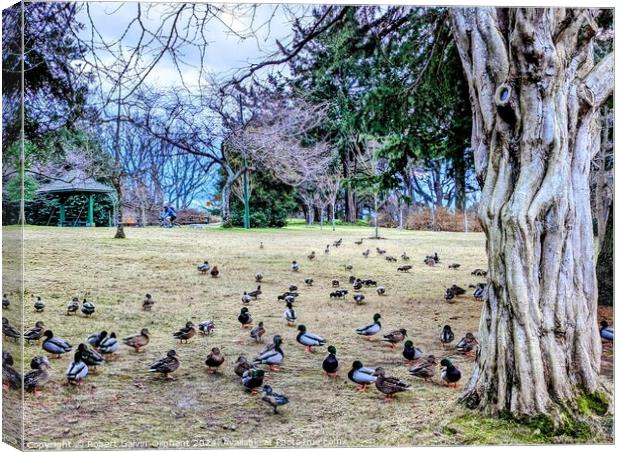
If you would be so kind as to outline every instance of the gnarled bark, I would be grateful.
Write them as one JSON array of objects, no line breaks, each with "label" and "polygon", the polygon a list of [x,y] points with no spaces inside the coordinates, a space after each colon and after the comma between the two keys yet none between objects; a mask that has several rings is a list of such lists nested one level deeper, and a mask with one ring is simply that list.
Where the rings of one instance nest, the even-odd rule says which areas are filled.
[{"label": "gnarled bark", "polygon": [[[580,391],[592,392],[597,389],[601,347],[597,327],[596,309],[597,299],[588,176],[592,152],[591,143],[596,133],[595,120],[600,104],[611,92],[614,78],[609,76],[610,60],[606,58],[594,68],[592,38],[597,30],[591,10],[464,8],[451,10],[453,30],[469,86],[473,115],[472,143],[477,175],[483,186],[478,216],[487,238],[489,288],[481,319],[479,334],[480,348],[473,373],[462,394],[461,402],[491,414],[507,412],[519,416],[553,413],[555,408],[574,400]],[[608,78],[601,77],[601,65],[607,68]]]}]

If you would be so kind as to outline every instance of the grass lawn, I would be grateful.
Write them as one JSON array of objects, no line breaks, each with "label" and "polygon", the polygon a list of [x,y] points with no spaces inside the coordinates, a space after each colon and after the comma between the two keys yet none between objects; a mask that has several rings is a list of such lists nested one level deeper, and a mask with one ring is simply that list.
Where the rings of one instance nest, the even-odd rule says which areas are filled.
[{"label": "grass lawn", "polygon": [[[442,349],[438,336],[442,326],[449,322],[459,340],[467,331],[477,332],[481,306],[469,293],[450,305],[443,300],[444,288],[455,283],[463,287],[481,280],[469,274],[474,268],[487,268],[483,234],[443,233],[380,230],[385,240],[366,240],[359,246],[353,240],[372,235],[372,228],[352,227],[320,228],[295,225],[281,230],[197,229],[127,229],[127,240],[114,240],[112,228],[25,228],[26,328],[41,320],[56,334],[76,346],[91,333],[106,330],[123,337],[149,328],[152,342],[139,355],[123,345],[117,359],[104,365],[79,388],[67,387],[65,373],[72,356],[52,361],[52,380],[37,400],[30,393],[25,396],[25,441],[54,443],[65,448],[126,447],[329,446],[414,445],[545,442],[539,433],[502,421],[471,422],[473,415],[456,404],[459,391],[441,386],[437,375],[432,384],[412,379],[403,363],[400,346],[395,352],[379,342],[370,343],[355,334],[354,329],[370,322],[375,312],[382,314],[383,333],[405,327],[413,343],[427,353],[452,357],[467,381],[474,361]],[[281,373],[267,373],[266,382],[291,399],[277,416],[259,398],[246,394],[232,368],[239,353],[252,359],[263,346],[253,343],[237,321],[243,291],[255,289],[254,273],[263,272],[262,297],[248,306],[256,323],[262,319],[267,330],[266,341],[281,333],[285,358]],[[325,350],[308,355],[295,340],[296,329],[287,327],[283,319],[284,303],[275,299],[292,283],[300,287],[296,310],[301,323],[337,347],[341,367],[339,380],[324,382],[321,366]],[[355,358],[411,382],[413,390],[388,403],[374,387],[360,395],[345,376]],[[331,279],[338,279],[347,288],[349,274],[376,280],[387,289],[387,296],[379,297],[373,288],[364,289],[366,304],[358,306],[352,301],[330,301]],[[171,335],[190,319],[195,323],[208,319],[216,321],[216,332],[210,337],[195,336],[188,344],[179,344]],[[147,372],[148,365],[172,349],[176,350],[182,363],[172,382]],[[65,316],[68,299],[89,292],[97,307],[94,317]],[[204,360],[210,348],[220,346],[227,360],[218,375],[207,374]],[[199,275],[195,266],[206,259],[221,270],[220,279]],[[421,263],[425,255],[437,252],[443,263],[432,269]],[[411,257],[412,272],[397,272],[403,250]],[[40,345],[25,345],[25,363],[42,352]],[[151,313],[140,310],[146,292],[157,301]],[[43,313],[36,314],[31,306],[38,295],[48,303]],[[399,259],[399,263],[389,263],[375,252],[376,245]],[[2,314],[19,326],[19,310],[13,306]],[[343,245],[324,255],[325,245],[343,237]],[[294,259],[301,263],[301,272],[292,273],[289,266]],[[314,278],[314,287],[303,287],[306,277]],[[462,264],[458,271],[446,268],[453,261]],[[305,257],[314,249],[318,257],[312,262]],[[366,260],[361,252],[370,247],[371,255]],[[344,270],[347,263],[354,265],[351,272]],[[17,345],[7,345],[15,353]]]}]

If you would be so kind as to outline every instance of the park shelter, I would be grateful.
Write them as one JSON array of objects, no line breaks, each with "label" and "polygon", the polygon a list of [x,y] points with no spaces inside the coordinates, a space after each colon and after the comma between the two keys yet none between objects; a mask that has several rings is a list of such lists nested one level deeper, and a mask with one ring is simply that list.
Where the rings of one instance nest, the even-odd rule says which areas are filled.
[{"label": "park shelter", "polygon": [[[90,177],[83,176],[76,172],[70,172],[61,178],[56,179],[41,185],[37,192],[37,194],[58,196],[59,201],[58,226],[95,226],[94,217],[95,194],[105,194],[112,195],[116,192],[112,187],[97,181]],[[88,196],[88,202],[86,208],[85,220],[81,220],[81,214],[76,218],[67,219],[65,212],[65,202],[70,196],[83,194]]]}]

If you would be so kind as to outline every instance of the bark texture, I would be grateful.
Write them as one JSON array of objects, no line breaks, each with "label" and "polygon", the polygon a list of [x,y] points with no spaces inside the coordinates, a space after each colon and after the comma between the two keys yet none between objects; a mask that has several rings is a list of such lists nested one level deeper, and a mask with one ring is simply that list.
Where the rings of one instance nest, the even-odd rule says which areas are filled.
[{"label": "bark texture", "polygon": [[[478,179],[483,182],[479,218],[487,238],[489,291],[483,309],[479,332],[480,347],[473,373],[460,399],[471,408],[477,407],[489,414],[511,413],[516,416],[551,414],[572,401],[583,391],[590,393],[597,390],[601,348],[596,315],[597,297],[588,175],[593,152],[591,143],[596,134],[595,120],[601,102],[608,97],[613,87],[613,58],[607,57],[595,67],[593,63],[593,38],[596,32],[595,13],[589,10],[554,9],[454,8],[451,17],[453,30],[469,87],[473,113],[472,144]],[[608,81],[600,72],[607,71]]]},{"label": "bark texture", "polygon": [[614,257],[613,219],[613,206],[611,206],[606,223],[606,228],[604,237],[600,242],[601,244],[596,267],[599,294],[598,299],[599,304],[606,305],[613,305],[614,265],[613,257]]}]

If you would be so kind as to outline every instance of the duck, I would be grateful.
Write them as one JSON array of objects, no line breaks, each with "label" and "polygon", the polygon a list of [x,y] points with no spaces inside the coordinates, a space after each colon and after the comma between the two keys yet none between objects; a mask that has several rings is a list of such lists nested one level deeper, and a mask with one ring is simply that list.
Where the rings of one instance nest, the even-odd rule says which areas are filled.
[{"label": "duck", "polygon": [[265,333],[265,329],[264,326],[263,321],[260,321],[257,326],[253,328],[250,332],[250,336],[258,343],[258,342],[262,342],[262,337]]},{"label": "duck", "polygon": [[256,358],[255,358],[253,363],[256,365],[260,364],[264,364],[269,365],[271,371],[276,372],[280,371],[280,365],[284,358],[284,354],[281,348],[282,343],[282,339],[280,335],[275,335],[273,339],[273,343],[266,346]]},{"label": "duck", "polygon": [[394,398],[396,393],[403,392],[410,390],[411,386],[407,383],[397,378],[398,377],[385,376],[385,372],[383,368],[379,367],[374,371],[374,376],[376,376],[375,387],[381,392],[386,395],[386,399],[390,400]]},{"label": "duck", "polygon": [[403,341],[406,336],[407,338],[407,330],[405,329],[398,329],[400,330],[395,330],[385,335],[383,341],[388,342],[392,348],[395,348],[396,344]]},{"label": "duck", "polygon": [[174,338],[179,339],[180,343],[183,343],[184,340],[186,344],[194,335],[196,331],[193,322],[188,321],[183,328],[172,334]]},{"label": "duck", "polygon": [[81,311],[85,316],[90,317],[95,311],[95,306],[93,302],[88,301],[84,299],[81,306]]},{"label": "duck", "polygon": [[4,317],[2,317],[2,324],[3,334],[7,337],[17,342],[21,336],[21,334],[15,327],[11,325],[8,319]]},{"label": "duck", "polygon": [[376,247],[376,250],[379,255],[382,255],[386,253],[386,250],[382,249],[381,249],[378,247]]},{"label": "duck", "polygon": [[275,393],[270,385],[264,385],[263,388],[263,395],[262,400],[274,408],[274,414],[278,414],[277,408],[284,405],[289,402],[289,398],[282,394]]},{"label": "duck", "polygon": [[448,358],[443,358],[439,364],[445,368],[442,369],[441,376],[442,379],[450,388],[453,384],[455,388],[461,377],[461,371],[455,366],[452,363]]},{"label": "duck", "polygon": [[299,325],[297,329],[298,333],[296,339],[298,343],[305,346],[305,352],[313,352],[312,347],[317,347],[326,345],[326,340],[319,336],[312,333],[307,332],[305,325]]},{"label": "duck", "polygon": [[378,286],[376,289],[377,294],[380,296],[384,296],[386,293],[385,287],[383,286]]},{"label": "duck", "polygon": [[377,312],[373,317],[373,323],[366,325],[356,329],[356,334],[366,337],[370,341],[372,341],[374,336],[381,331],[381,324],[379,320],[381,319],[381,315]]},{"label": "duck", "polygon": [[210,272],[211,277],[216,278],[218,278],[220,273],[220,272],[217,266],[213,266],[213,267]]},{"label": "duck", "polygon": [[316,254],[314,250],[306,257],[310,260],[314,260],[316,256]]},{"label": "duck", "polygon": [[334,288],[338,288],[340,285],[340,284],[339,280],[335,279],[334,279],[330,282],[332,283],[332,287]]},{"label": "duck", "polygon": [[237,376],[242,377],[246,371],[251,370],[254,366],[250,364],[246,357],[242,355],[240,355],[235,363],[234,370],[234,372]]},{"label": "duck", "polygon": [[300,268],[300,266],[298,262],[296,261],[292,261],[291,268],[292,271],[295,272],[299,272]]},{"label": "duck", "polygon": [[80,352],[81,351],[76,351],[73,362],[69,366],[66,372],[67,380],[69,384],[80,384],[83,382],[89,371],[89,367],[84,361]]},{"label": "duck", "polygon": [[[298,290],[298,286],[294,285],[290,285],[288,289],[288,293],[294,293]],[[297,296],[296,294],[295,296]]]},{"label": "duck", "polygon": [[329,249],[330,245],[328,244],[325,249],[324,252],[325,255],[328,255],[330,251]]},{"label": "duck", "polygon": [[93,367],[91,368],[96,369],[96,366],[102,365],[105,361],[102,355],[96,351],[88,348],[85,344],[81,343],[78,347],[77,352],[80,356],[81,360],[87,365]]},{"label": "duck", "polygon": [[162,358],[149,366],[148,372],[152,372],[159,373],[163,374],[165,379],[174,379],[169,375],[174,372],[179,368],[180,364],[177,354],[175,350],[169,350],[164,358]]},{"label": "duck", "polygon": [[613,342],[614,338],[614,331],[613,327],[609,326],[608,322],[606,320],[602,320],[600,323],[600,335],[602,339]]},{"label": "duck", "polygon": [[385,257],[386,261],[391,262],[397,262],[397,258],[393,256],[387,256]]},{"label": "duck", "polygon": [[264,249],[264,245],[262,241],[261,240],[259,247],[260,249]]},{"label": "duck", "polygon": [[328,354],[322,364],[322,368],[326,377],[330,378],[338,378],[337,372],[339,367],[339,363],[336,355],[337,351],[335,346],[331,345],[327,347]]},{"label": "duck", "polygon": [[258,298],[262,293],[261,289],[261,285],[258,285],[256,290],[247,293],[247,295],[253,299],[258,299]]},{"label": "duck", "polygon": [[254,368],[249,368],[243,373],[241,377],[243,386],[251,392],[251,395],[255,395],[258,393],[258,389],[263,385],[264,376],[264,372],[262,369]]},{"label": "duck", "polygon": [[18,371],[14,367],[14,361],[13,357],[9,351],[3,351],[2,356],[2,381],[3,387],[7,390],[20,390],[22,387],[22,378]]},{"label": "duck", "polygon": [[356,389],[357,391],[362,392],[366,391],[369,385],[374,384],[377,378],[374,374],[375,370],[374,368],[369,368],[365,367],[361,361],[357,360],[352,363],[352,367],[348,373],[348,378],[350,380],[358,385]]},{"label": "duck", "polygon": [[437,365],[436,359],[434,355],[429,355],[417,361],[414,366],[409,369],[409,373],[413,376],[422,379],[426,381],[432,379],[435,374]]},{"label": "duck", "polygon": [[198,265],[197,267],[198,271],[202,274],[206,274],[210,269],[210,265],[209,265],[208,261],[205,260],[203,263]]},{"label": "duck", "polygon": [[134,348],[135,352],[139,353],[141,348],[145,347],[149,343],[150,339],[149,336],[149,332],[147,328],[143,328],[140,333],[129,336],[122,339],[123,344],[128,346]]},{"label": "duck", "polygon": [[451,329],[450,325],[445,325],[443,328],[439,338],[443,348],[454,340],[454,334]]},{"label": "duck", "polygon": [[40,296],[37,296],[37,300],[35,301],[34,306],[35,312],[37,312],[39,313],[44,311],[45,307],[45,303]]},{"label": "duck", "polygon": [[313,285],[313,279],[311,278],[307,278],[305,279],[304,280],[304,284],[309,287]]},{"label": "duck", "polygon": [[370,249],[365,250],[367,251],[362,252],[362,254],[364,258],[368,258],[368,257],[370,253]]},{"label": "duck", "polygon": [[142,304],[142,309],[145,311],[151,311],[152,308],[155,303],[155,302],[152,297],[152,295],[147,293],[146,295],[145,293],[145,297]]},{"label": "duck", "polygon": [[407,340],[404,344],[404,348],[402,354],[405,359],[409,365],[415,361],[421,358],[424,354],[421,349],[414,346],[412,340]]},{"label": "duck", "polygon": [[9,308],[10,304],[10,301],[6,293],[4,295],[3,293],[2,303],[2,307],[5,308]]},{"label": "duck", "polygon": [[53,355],[57,358],[60,358],[62,354],[70,352],[72,349],[72,345],[67,341],[61,338],[54,337],[52,330],[46,330],[43,334],[44,338],[42,345],[43,350]]},{"label": "duck", "polygon": [[99,350],[102,355],[108,355],[113,356],[118,349],[119,345],[115,332],[112,332],[110,335],[102,340],[99,345]]},{"label": "duck", "polygon": [[353,289],[355,290],[359,290],[363,287],[363,283],[360,279],[356,279],[353,283]]},{"label": "duck", "polygon": [[361,245],[363,242],[363,238],[359,239],[361,240],[355,241],[353,242],[357,245]]},{"label": "duck", "polygon": [[448,266],[449,269],[455,269],[455,270],[459,268],[461,265],[458,263],[453,263]]},{"label": "duck", "polygon": [[286,309],[284,312],[284,316],[287,322],[287,325],[291,327],[296,325],[295,324],[297,319],[297,316],[293,307],[292,303],[288,302],[287,301]]},{"label": "duck", "polygon": [[465,354],[470,356],[473,355],[475,349],[478,344],[478,342],[472,333],[468,332],[457,344],[455,348],[460,353]]},{"label": "duck", "polygon": [[209,335],[214,331],[215,327],[214,321],[212,320],[206,320],[199,323],[198,328],[200,332],[204,335]]},{"label": "duck", "polygon": [[213,373],[217,372],[217,368],[223,364],[225,360],[225,357],[218,347],[213,347],[210,352],[207,356],[205,363],[208,369],[208,372]]},{"label": "duck", "polygon": [[49,380],[49,371],[50,365],[47,356],[36,356],[31,361],[30,366],[32,370],[24,375],[23,384],[24,389],[29,392],[34,392],[34,396],[38,396],[39,390],[47,384]]},{"label": "duck", "polygon": [[345,264],[345,270],[348,271],[352,271],[353,267],[353,265],[349,263]]},{"label": "duck", "polygon": [[108,333],[104,330],[99,333],[94,333],[88,336],[86,341],[93,347],[97,349],[105,338],[106,338]]},{"label": "duck", "polygon": [[412,268],[412,266],[410,265],[405,265],[397,267],[397,271],[400,272],[409,272]]},{"label": "duck", "polygon": [[71,315],[77,313],[77,312],[80,307],[80,303],[78,298],[77,297],[73,297],[71,301],[68,302],[66,315]]},{"label": "duck", "polygon": [[240,312],[239,317],[238,315],[238,320],[240,323],[242,328],[250,328],[252,324],[253,319],[252,318],[247,307],[243,307]]},{"label": "duck", "polygon": [[486,286],[486,284],[484,283],[480,283],[475,286],[473,286],[474,290],[473,295],[475,300],[478,301],[483,301],[484,299],[484,294]]},{"label": "duck", "polygon": [[242,294],[241,300],[243,304],[248,304],[252,301],[252,297],[249,295],[248,295],[247,291],[244,291],[243,296]]},{"label": "duck", "polygon": [[333,246],[335,247],[339,247],[342,243],[343,238],[340,238],[340,239],[334,242],[333,241]]},{"label": "duck", "polygon": [[405,253],[407,252],[403,252],[401,256],[401,259],[404,261],[409,261],[410,259],[410,257]]},{"label": "duck", "polygon": [[362,303],[365,298],[365,295],[361,293],[355,293],[354,295],[353,293],[353,298],[357,305],[363,304]]},{"label": "duck", "polygon": [[39,341],[42,337],[45,329],[45,325],[43,321],[36,321],[35,326],[25,331],[23,335],[27,343],[29,343],[32,341]]},{"label": "duck", "polygon": [[263,278],[263,274],[261,272],[257,272],[255,275],[255,282],[260,283],[262,282]]}]

